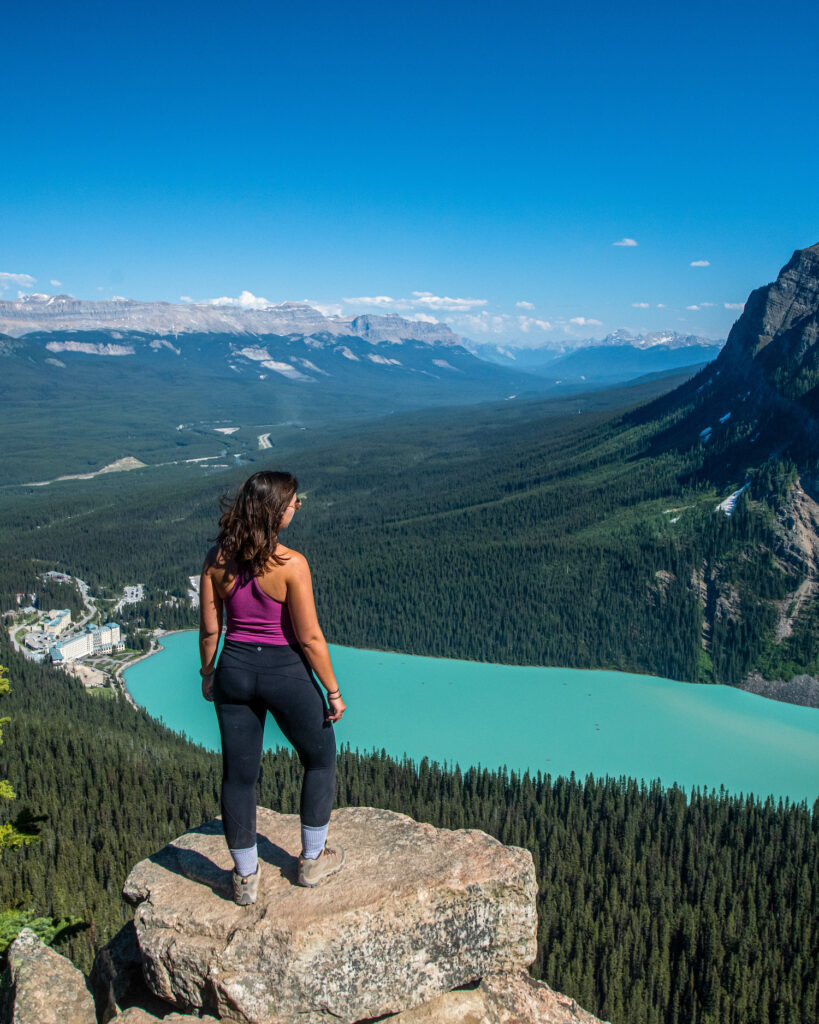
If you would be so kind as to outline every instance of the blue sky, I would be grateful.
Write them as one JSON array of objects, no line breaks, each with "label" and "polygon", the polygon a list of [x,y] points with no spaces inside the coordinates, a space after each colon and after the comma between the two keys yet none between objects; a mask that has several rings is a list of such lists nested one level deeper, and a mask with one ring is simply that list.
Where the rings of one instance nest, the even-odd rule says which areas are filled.
[{"label": "blue sky", "polygon": [[474,340],[533,345],[604,334],[616,328],[662,329],[724,337],[751,289],[772,279],[795,249],[819,242],[819,133],[817,124],[819,5],[813,2],[648,4],[517,2],[273,2],[90,3],[29,3],[4,12],[5,53],[0,71],[5,108],[0,146],[0,297],[15,298],[18,291],[67,292],[81,298],[194,299],[303,300],[340,313],[380,311],[442,319]]}]

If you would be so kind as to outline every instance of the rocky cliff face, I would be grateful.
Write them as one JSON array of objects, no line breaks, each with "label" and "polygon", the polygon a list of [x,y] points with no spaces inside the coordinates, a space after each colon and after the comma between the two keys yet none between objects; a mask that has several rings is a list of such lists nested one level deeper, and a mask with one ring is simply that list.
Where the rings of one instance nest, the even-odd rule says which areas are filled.
[{"label": "rocky cliff face", "polygon": [[659,412],[677,414],[676,423],[657,438],[656,446],[686,448],[699,444],[704,452],[706,470],[723,466],[733,477],[776,456],[791,458],[799,465],[806,488],[813,491],[819,438],[819,245],[796,251],[773,283],[752,292],[719,357],[691,381],[640,413],[644,419]]},{"label": "rocky cliff face", "polygon": [[[136,906],[136,918],[99,955],[89,983],[64,958],[43,946],[32,932],[22,932],[10,955],[13,998],[12,1024],[105,1024],[114,1018],[128,1024],[222,1020],[240,1024],[362,1024],[375,1018],[400,1024],[601,1024],[569,998],[530,978],[524,969],[535,958],[535,878],[531,855],[474,830],[448,831],[420,824],[403,815],[367,808],[347,808],[333,813],[331,835],[347,849],[345,870],[313,891],[294,885],[300,840],[298,819],[258,808],[261,868],[259,901],[250,908],[232,903],[229,860],[219,820],[192,830],[132,869],[124,893]],[[96,996],[96,1014],[87,988]]]},{"label": "rocky cliff face", "polygon": [[810,357],[819,336],[819,244],[795,252],[790,261],[781,270],[775,282],[752,292],[741,315],[730,332],[721,361],[725,368],[741,374],[752,366],[761,372],[780,393],[790,398],[789,388],[781,383],[783,370],[791,378],[816,368]]}]

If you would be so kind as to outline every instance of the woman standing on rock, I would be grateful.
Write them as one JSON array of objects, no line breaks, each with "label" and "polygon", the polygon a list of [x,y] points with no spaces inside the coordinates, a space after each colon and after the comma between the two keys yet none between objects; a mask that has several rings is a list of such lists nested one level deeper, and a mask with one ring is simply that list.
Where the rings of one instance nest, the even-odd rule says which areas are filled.
[{"label": "woman standing on rock", "polygon": [[[265,471],[252,474],[234,499],[224,501],[217,544],[206,556],[200,583],[200,647],[203,697],[215,703],[222,741],[223,775],[221,804],[225,836],[234,862],[233,884],[235,902],[243,906],[256,902],[259,876],[256,836],[256,787],[260,766],[265,715],[270,710],[283,734],[295,748],[304,768],[300,808],[302,843],[298,872],[298,884],[312,887],[343,868],[344,849],[325,844],[335,790],[336,747],[333,726],[346,711],[316,613],[309,567],[305,557],[280,543],[278,537],[300,507],[295,477],[286,473]],[[226,637],[218,665],[214,667],[225,610],[227,622]]]}]

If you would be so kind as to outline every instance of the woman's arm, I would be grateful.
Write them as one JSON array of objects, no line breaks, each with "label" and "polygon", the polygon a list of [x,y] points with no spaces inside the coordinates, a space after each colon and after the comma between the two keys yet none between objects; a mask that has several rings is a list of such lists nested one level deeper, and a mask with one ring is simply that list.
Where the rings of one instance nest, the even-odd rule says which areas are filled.
[{"label": "woman's arm", "polygon": [[331,661],[327,644],[318,622],[309,567],[305,558],[296,552],[291,552],[288,557],[286,581],[287,587],[286,602],[297,638],[313,671],[327,691],[330,708],[329,720],[339,721],[347,707],[341,697]]},{"label": "woman's arm", "polygon": [[211,571],[214,563],[213,552],[210,552],[206,559],[200,580],[200,615],[199,642],[202,678],[202,692],[205,699],[212,700],[214,664],[222,630],[223,614],[223,601],[215,589]]}]

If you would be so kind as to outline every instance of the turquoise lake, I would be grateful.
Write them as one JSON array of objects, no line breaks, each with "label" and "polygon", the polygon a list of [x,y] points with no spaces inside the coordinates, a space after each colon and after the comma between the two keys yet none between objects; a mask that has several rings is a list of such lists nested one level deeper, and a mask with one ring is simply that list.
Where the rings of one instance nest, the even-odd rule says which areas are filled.
[{"label": "turquoise lake", "polygon": [[[386,749],[387,754],[469,766],[499,767],[558,775],[631,777],[690,789],[695,786],[813,803],[819,795],[819,711],[771,701],[729,687],[699,686],[655,677],[603,671],[504,666],[412,656],[331,646],[331,656],[349,710],[336,730],[338,742],[363,751]],[[167,726],[216,751],[220,745],[214,707],[201,698],[197,631],[188,631],[163,638],[164,650],[127,670],[126,683],[136,702]],[[265,738],[268,748],[287,744],[269,715]]]}]

